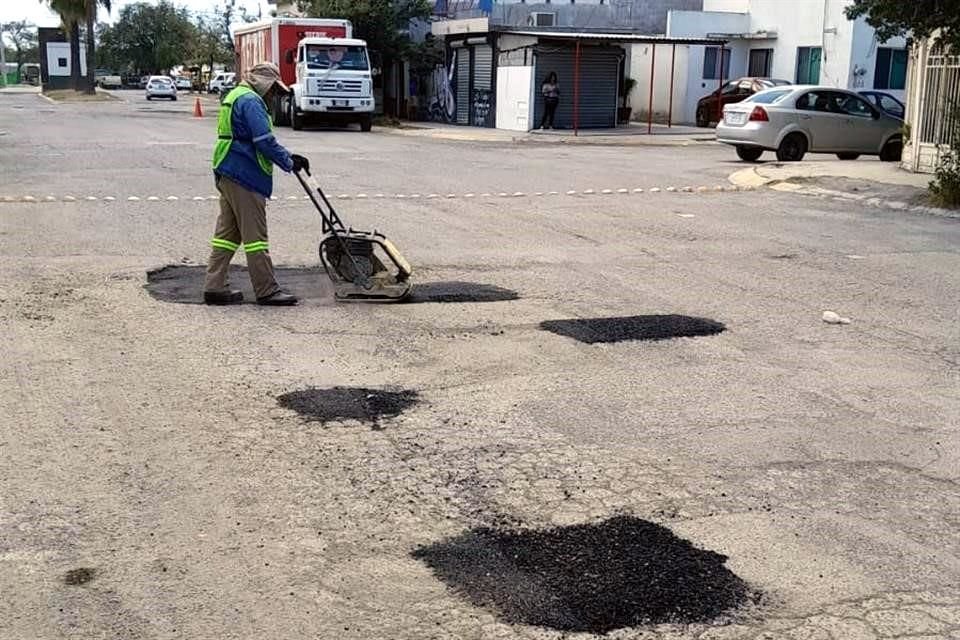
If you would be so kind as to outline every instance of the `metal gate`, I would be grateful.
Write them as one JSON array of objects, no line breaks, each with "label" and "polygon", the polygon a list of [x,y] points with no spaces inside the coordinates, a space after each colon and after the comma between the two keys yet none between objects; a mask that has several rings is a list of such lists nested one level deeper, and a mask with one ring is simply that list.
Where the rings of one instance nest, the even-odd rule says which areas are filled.
[{"label": "metal gate", "polygon": [[472,46],[473,62],[473,84],[471,100],[471,122],[474,126],[489,127],[494,127],[495,113],[493,106],[494,101],[493,80],[493,49],[489,44]]},{"label": "metal gate", "polygon": [[456,118],[457,124],[466,125],[470,123],[470,111],[469,107],[470,89],[470,70],[471,64],[469,48],[464,47],[456,50],[457,61],[456,66]]},{"label": "metal gate", "polygon": [[907,120],[911,128],[911,135],[905,148],[901,164],[912,171],[933,173],[955,135],[960,123],[952,117],[952,106],[960,103],[960,53],[936,46],[929,40],[917,43],[913,49],[908,72],[907,103]]},{"label": "metal gate", "polygon": [[[579,74],[579,98],[578,119],[580,128],[612,128],[616,126],[619,85],[619,64],[624,51],[618,47],[583,46],[581,50]],[[535,74],[535,116],[534,125],[540,125],[544,111],[544,101],[540,88],[550,72],[556,72],[561,92],[559,105],[556,113],[555,127],[567,129],[574,127],[574,101],[575,47],[557,47],[540,45],[537,50]]]}]

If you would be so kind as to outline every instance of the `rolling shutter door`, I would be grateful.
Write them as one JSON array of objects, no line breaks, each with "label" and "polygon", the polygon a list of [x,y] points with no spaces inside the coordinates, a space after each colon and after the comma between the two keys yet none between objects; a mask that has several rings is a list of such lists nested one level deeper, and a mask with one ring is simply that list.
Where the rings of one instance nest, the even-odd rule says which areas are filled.
[{"label": "rolling shutter door", "polygon": [[456,66],[456,123],[466,125],[470,123],[470,49],[465,47],[456,50],[457,59]]},{"label": "rolling shutter door", "polygon": [[483,126],[492,127],[494,118],[493,103],[493,86],[492,82],[493,70],[493,48],[489,45],[477,45],[472,48],[473,54],[473,92],[471,104],[471,110],[472,124],[476,126]]},{"label": "rolling shutter door", "polygon": [[[579,128],[612,128],[616,126],[617,104],[619,77],[619,59],[622,54],[620,49],[584,46],[581,50],[579,104]],[[551,71],[557,72],[561,95],[555,121],[556,126],[567,129],[574,126],[574,81],[575,49],[571,47],[559,48],[542,46],[537,54],[536,69],[536,84],[535,125],[539,125],[544,112],[544,101],[539,88]]]}]

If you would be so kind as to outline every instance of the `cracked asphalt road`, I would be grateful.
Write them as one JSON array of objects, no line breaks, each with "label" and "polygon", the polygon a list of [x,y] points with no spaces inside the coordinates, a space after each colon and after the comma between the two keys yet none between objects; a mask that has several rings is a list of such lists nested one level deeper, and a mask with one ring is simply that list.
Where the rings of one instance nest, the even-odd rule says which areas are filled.
[{"label": "cracked asphalt road", "polygon": [[[466,283],[517,292],[516,299],[400,305],[335,305],[325,282],[295,281],[305,303],[296,309],[220,308],[162,302],[145,290],[148,271],[173,263],[191,267],[205,261],[216,203],[187,201],[0,203],[0,565],[0,639],[114,638],[579,639],[594,636],[508,622],[451,590],[410,552],[498,523],[531,530],[599,522],[625,513],[661,525],[696,547],[728,557],[725,567],[764,594],[762,604],[704,623],[619,628],[604,636],[611,639],[960,638],[960,493],[959,488],[960,226],[954,221],[774,192],[601,194],[602,189],[717,183],[737,167],[726,149],[519,146],[437,142],[376,133],[280,130],[280,139],[311,158],[331,191],[400,193],[597,191],[591,196],[339,202],[348,224],[386,230],[415,267],[417,282]],[[211,193],[208,164],[213,120],[188,118],[189,105],[50,105],[32,96],[0,96],[0,195],[191,196]],[[672,340],[587,344],[540,329],[544,320],[661,315],[704,317],[727,326],[720,334]],[[417,403],[372,428],[358,420],[313,423],[277,402],[286,393],[337,386],[416,391]],[[269,207],[274,260],[290,268],[315,266],[318,222],[308,203],[280,200]],[[827,308],[854,319],[848,327],[820,322]],[[298,193],[292,178],[279,176],[280,197]]]}]

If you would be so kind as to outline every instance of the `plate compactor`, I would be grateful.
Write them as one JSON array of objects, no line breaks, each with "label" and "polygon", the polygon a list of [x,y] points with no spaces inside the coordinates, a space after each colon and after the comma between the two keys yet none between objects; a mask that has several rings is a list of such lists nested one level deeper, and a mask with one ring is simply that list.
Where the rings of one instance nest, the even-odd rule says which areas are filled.
[{"label": "plate compactor", "polygon": [[376,231],[360,231],[345,227],[330,201],[309,170],[294,172],[321,216],[323,236],[319,246],[319,255],[327,275],[334,282],[335,296],[338,300],[396,301],[405,299],[411,294],[412,284],[409,279],[413,269],[388,238]]}]

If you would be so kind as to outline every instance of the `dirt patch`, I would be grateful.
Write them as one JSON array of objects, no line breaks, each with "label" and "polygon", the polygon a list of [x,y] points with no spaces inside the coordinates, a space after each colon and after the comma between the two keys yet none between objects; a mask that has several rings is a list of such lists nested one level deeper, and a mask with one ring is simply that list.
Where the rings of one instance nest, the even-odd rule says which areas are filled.
[{"label": "dirt patch", "polygon": [[64,583],[68,585],[81,585],[93,580],[96,574],[96,569],[92,568],[78,568],[67,571],[64,577]]},{"label": "dirt patch", "polygon": [[505,530],[479,527],[451,539],[415,550],[411,555],[427,564],[438,578],[475,606],[492,610],[509,623],[541,626],[568,632],[589,632],[603,634],[619,628],[666,623],[686,624],[712,622],[758,599],[760,595],[724,566],[727,558],[715,552],[699,549],[661,525],[629,516],[619,516],[599,523],[568,526],[545,530]]},{"label": "dirt patch", "polygon": [[100,102],[115,101],[118,99],[111,95],[103,92],[98,91],[93,94],[88,94],[70,89],[66,90],[53,90],[44,92],[43,95],[52,100],[59,102]]},{"label": "dirt patch", "polygon": [[311,388],[290,392],[277,397],[278,404],[282,407],[295,411],[309,422],[318,422],[322,424],[347,420],[355,420],[371,424],[376,431],[382,428],[381,420],[395,417],[418,402],[419,396],[416,391],[401,389],[378,389],[347,387]]},{"label": "dirt patch", "polygon": [[506,301],[520,299],[516,291],[492,285],[457,281],[414,283],[412,295],[405,303],[473,303]]},{"label": "dirt patch", "polygon": [[539,328],[589,344],[600,343],[612,343],[633,340],[665,340],[674,338],[704,336],[717,334],[725,330],[725,324],[709,319],[679,315],[644,315],[640,316],[583,319],[555,320],[541,322]]},{"label": "dirt patch", "polygon": [[[146,290],[153,298],[164,302],[183,304],[202,304],[206,267],[202,265],[171,265],[147,272]],[[278,267],[276,271],[276,278],[281,287],[298,296],[302,303],[311,301],[333,304],[333,289],[332,284],[321,267]],[[231,287],[244,291],[244,302],[251,304],[257,302],[245,266],[231,266],[229,279]]]}]

